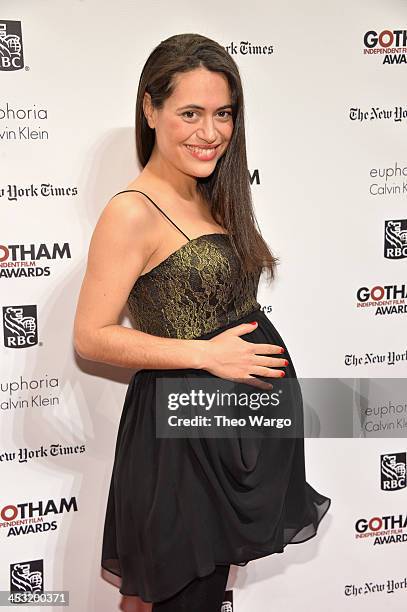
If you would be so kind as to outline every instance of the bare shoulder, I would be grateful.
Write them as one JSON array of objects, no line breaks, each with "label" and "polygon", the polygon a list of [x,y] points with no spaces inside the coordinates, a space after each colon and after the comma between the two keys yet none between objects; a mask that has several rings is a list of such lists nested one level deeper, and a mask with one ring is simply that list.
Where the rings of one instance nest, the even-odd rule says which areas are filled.
[{"label": "bare shoulder", "polygon": [[157,226],[154,208],[146,199],[142,194],[135,192],[124,192],[111,197],[106,204],[99,217],[96,228],[99,230],[103,228],[103,233],[108,231],[111,236],[116,235],[124,247],[133,245],[135,247],[142,250],[145,256],[149,256],[157,247],[159,243],[159,237],[156,230]]},{"label": "bare shoulder", "polygon": [[137,192],[124,192],[111,197],[108,201],[101,215],[110,219],[114,219],[125,225],[129,223],[133,226],[136,225],[141,229],[147,230],[154,218],[154,212],[144,196]]}]

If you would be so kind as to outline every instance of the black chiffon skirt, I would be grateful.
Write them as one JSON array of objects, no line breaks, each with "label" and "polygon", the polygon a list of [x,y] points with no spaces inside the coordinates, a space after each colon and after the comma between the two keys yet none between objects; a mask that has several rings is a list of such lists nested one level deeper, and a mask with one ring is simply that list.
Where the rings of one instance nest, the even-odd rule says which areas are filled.
[{"label": "black chiffon skirt", "polygon": [[[214,571],[216,564],[246,565],[249,561],[275,553],[282,553],[287,544],[304,542],[316,535],[319,523],[330,507],[331,499],[319,493],[306,481],[303,438],[156,438],[156,381],[158,377],[180,376],[192,373],[196,376],[212,376],[202,370],[139,370],[129,382],[119,426],[104,525],[101,566],[121,578],[120,594],[137,595],[147,602],[157,602],[171,597],[196,577],[203,577]],[[208,339],[226,329],[250,321],[258,321],[256,330],[240,337],[249,342],[275,344],[284,347],[289,364],[284,369],[287,377],[296,378],[296,373],[285,343],[266,315],[260,309],[199,338]],[[262,378],[272,383],[277,379]]]}]

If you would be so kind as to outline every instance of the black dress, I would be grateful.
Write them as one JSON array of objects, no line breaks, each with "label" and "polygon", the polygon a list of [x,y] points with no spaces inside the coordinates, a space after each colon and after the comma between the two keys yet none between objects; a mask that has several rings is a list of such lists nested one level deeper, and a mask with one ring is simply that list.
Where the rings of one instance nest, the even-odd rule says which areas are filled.
[{"label": "black dress", "polygon": [[[128,386],[118,430],[114,461],[106,511],[102,550],[102,567],[122,578],[120,592],[125,595],[137,595],[147,602],[157,602],[171,597],[193,579],[210,574],[217,564],[245,565],[251,560],[283,551],[286,544],[304,542],[316,535],[319,523],[329,508],[331,499],[319,493],[306,481],[303,438],[156,438],[155,405],[156,381],[159,377],[180,376],[191,373],[208,377],[209,373],[202,370],[165,370],[143,369],[134,374]],[[227,234],[211,233],[190,240],[150,198],[146,196],[189,241],[150,271],[138,278],[128,297],[128,305],[137,329],[161,337],[192,339],[208,339],[226,329],[245,322],[258,321],[257,329],[240,338],[251,342],[276,344],[284,348],[289,365],[285,367],[286,377],[296,378],[293,362],[283,340],[256,300],[260,274],[243,274]]]}]

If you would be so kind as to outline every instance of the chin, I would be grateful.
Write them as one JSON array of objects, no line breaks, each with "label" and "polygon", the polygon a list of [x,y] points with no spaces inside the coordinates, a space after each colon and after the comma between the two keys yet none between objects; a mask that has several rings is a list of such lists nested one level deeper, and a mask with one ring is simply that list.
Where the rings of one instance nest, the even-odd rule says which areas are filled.
[{"label": "chin", "polygon": [[208,177],[212,174],[215,169],[217,164],[217,159],[215,163],[210,164],[212,165],[206,164],[206,168],[201,166],[200,168],[198,164],[190,164],[187,166],[184,164],[178,167],[181,171],[188,175],[192,177],[199,178],[204,178]]},{"label": "chin", "polygon": [[190,174],[196,178],[206,178],[210,176],[213,172],[215,170],[216,164],[215,164],[212,169],[204,171],[203,170],[200,172],[196,172],[196,171]]}]

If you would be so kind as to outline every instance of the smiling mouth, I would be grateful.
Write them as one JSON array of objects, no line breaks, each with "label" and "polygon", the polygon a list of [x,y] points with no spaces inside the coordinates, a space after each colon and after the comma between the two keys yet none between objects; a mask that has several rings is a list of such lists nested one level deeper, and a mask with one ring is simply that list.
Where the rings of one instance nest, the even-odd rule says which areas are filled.
[{"label": "smiling mouth", "polygon": [[215,157],[215,153],[220,145],[212,146],[208,147],[204,147],[196,145],[190,145],[186,144],[185,147],[196,157],[202,159],[211,159]]}]

